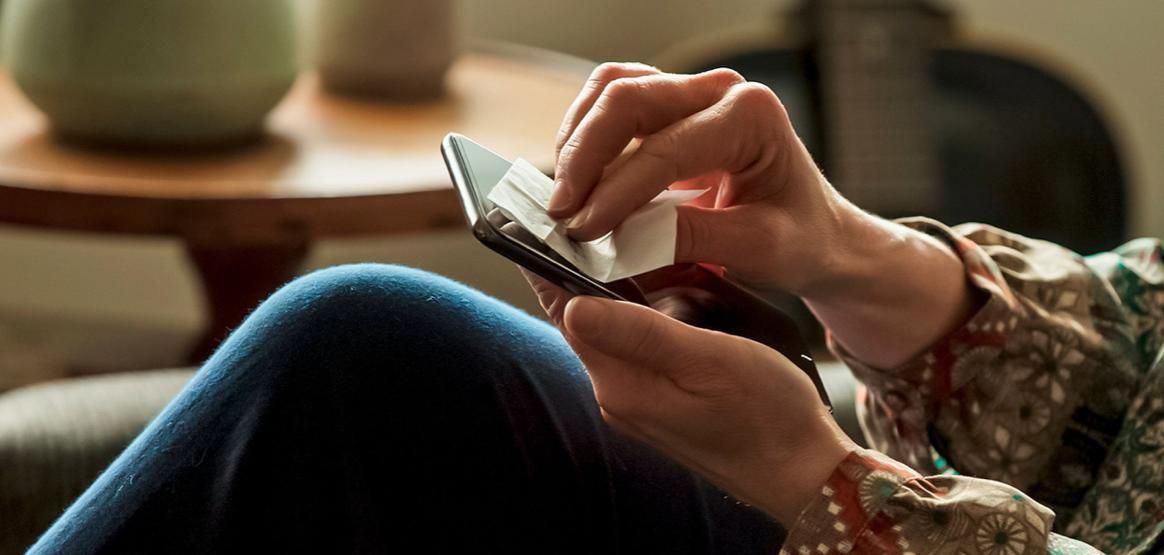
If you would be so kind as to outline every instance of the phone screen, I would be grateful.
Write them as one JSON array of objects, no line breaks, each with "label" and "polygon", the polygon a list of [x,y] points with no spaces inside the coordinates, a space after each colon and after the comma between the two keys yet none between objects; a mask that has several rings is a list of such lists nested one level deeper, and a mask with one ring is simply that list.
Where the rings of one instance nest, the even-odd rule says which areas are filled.
[{"label": "phone screen", "polygon": [[470,190],[477,206],[470,210],[466,210],[472,219],[474,214],[485,214],[496,207],[487,198],[493,188],[501,181],[512,165],[510,161],[465,137],[457,135],[451,135],[445,140],[455,148],[459,166],[464,171],[463,180]]},{"label": "phone screen", "polygon": [[[529,232],[520,224],[509,219],[488,198],[491,191],[503,178],[512,165],[510,161],[465,137],[453,134],[446,138],[445,155],[470,224],[484,243],[532,271],[577,293],[596,294],[618,299],[645,302],[636,288],[629,282],[603,283],[587,275]],[[515,245],[498,245],[498,240],[515,242],[542,259],[535,260],[514,251]],[[481,226],[486,226],[502,237],[494,239],[480,235]]]}]

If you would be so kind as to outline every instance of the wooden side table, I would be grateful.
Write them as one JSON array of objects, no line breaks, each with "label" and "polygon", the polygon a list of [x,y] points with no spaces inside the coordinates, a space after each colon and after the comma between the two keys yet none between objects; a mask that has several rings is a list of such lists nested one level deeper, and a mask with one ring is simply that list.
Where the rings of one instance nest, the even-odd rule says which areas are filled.
[{"label": "wooden side table", "polygon": [[578,59],[529,48],[493,45],[463,56],[451,70],[447,97],[424,104],[387,104],[336,97],[322,92],[314,75],[305,74],[271,118],[266,141],[236,150],[193,154],[149,154],[85,149],[55,142],[42,116],[21,97],[7,76],[0,73],[0,223],[89,232],[175,237],[181,239],[201,281],[211,324],[190,358],[199,362],[269,293],[295,275],[315,239],[406,233],[461,226],[464,220],[439,153],[439,143],[445,132],[459,131],[510,156],[523,156],[544,170],[552,170],[554,138],[563,114],[582,85],[591,65]]}]

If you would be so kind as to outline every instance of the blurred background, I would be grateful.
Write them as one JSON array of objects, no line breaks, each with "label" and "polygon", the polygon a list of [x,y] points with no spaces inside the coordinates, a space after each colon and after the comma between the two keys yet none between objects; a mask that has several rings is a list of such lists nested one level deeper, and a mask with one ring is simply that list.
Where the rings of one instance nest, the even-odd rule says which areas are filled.
[{"label": "blurred background", "polygon": [[[137,368],[176,363],[206,320],[197,285],[177,241],[50,232],[40,229],[0,226],[0,374],[18,371],[12,367],[80,362],[88,368]],[[1037,0],[1018,3],[1000,0],[944,1],[941,6],[950,10],[954,37],[967,48],[981,49],[1042,68],[1074,87],[1099,114],[1117,148],[1128,196],[1125,235],[1164,235],[1164,157],[1154,156],[1164,142],[1164,70],[1157,60],[1164,52],[1159,26],[1164,22],[1164,3],[1148,0],[1113,2]],[[687,70],[749,48],[764,50],[765,42],[792,47],[804,39],[804,21],[793,15],[793,2],[766,0],[677,1],[669,0],[554,2],[551,10],[543,0],[463,0],[456,7],[460,30],[469,37],[528,44],[598,61],[644,61]],[[434,233],[319,242],[307,259],[307,269],[350,261],[388,261],[416,265],[453,276],[528,309],[532,300],[507,263],[487,252],[458,229]],[[311,6],[301,1],[306,20],[312,16]]]},{"label": "blurred background", "polygon": [[[440,134],[460,130],[512,157],[523,156],[552,171],[551,143],[560,116],[596,61],[639,60],[678,72],[727,65],[772,86],[790,108],[796,126],[832,181],[861,205],[887,216],[927,214],[951,223],[978,219],[1090,252],[1135,236],[1164,236],[1164,38],[1164,4],[1156,0],[1091,1],[1083,0],[812,0],[591,0],[585,3],[538,0],[169,0],[0,0],[0,93],[0,391],[50,379],[108,372],[185,366],[200,359],[256,300],[297,272],[348,262],[394,262],[454,277],[537,314],[536,304],[512,265],[479,245],[462,227],[437,150]],[[111,439],[75,478],[63,480],[41,516],[25,519],[32,530],[72,495],[121,444]],[[15,391],[0,399],[0,443],[41,422],[12,416]],[[118,437],[129,437],[166,397],[137,407]],[[0,510],[10,522],[29,498],[0,496]],[[189,373],[179,373],[159,390],[171,394]],[[29,400],[24,415],[43,414],[43,400]],[[140,383],[123,382],[121,393],[149,389]],[[102,400],[91,392],[61,398]]]},{"label": "blurred background", "polygon": [[[207,321],[198,286],[177,240],[162,238],[105,236],[0,225],[0,376],[22,367],[76,363],[95,370],[176,364]],[[941,2],[953,27],[949,39],[961,47],[989,52],[1039,68],[1075,89],[1101,119],[1115,147],[1127,197],[1126,227],[1118,235],[1164,235],[1164,158],[1156,155],[1164,141],[1164,70],[1158,60],[1164,49],[1158,27],[1164,22],[1164,4],[1151,0],[1129,0],[1117,3],[1041,0],[1018,3],[996,0]],[[678,70],[689,70],[742,53],[773,48],[800,48],[808,39],[809,25],[790,2],[767,0],[665,0],[566,2],[531,0],[463,1],[455,6],[459,29],[469,39],[484,38],[536,46],[593,60],[642,60]],[[523,307],[532,308],[532,300],[507,263],[485,251],[459,230],[317,242],[306,262],[308,269],[350,261],[390,261],[423,267],[461,279]],[[752,74],[763,71],[763,59],[743,61]],[[310,1],[299,1],[305,20],[313,17]],[[773,57],[769,65],[789,65],[788,59]],[[820,132],[816,129],[798,121],[806,135]],[[1008,85],[1001,74],[995,87]]]}]

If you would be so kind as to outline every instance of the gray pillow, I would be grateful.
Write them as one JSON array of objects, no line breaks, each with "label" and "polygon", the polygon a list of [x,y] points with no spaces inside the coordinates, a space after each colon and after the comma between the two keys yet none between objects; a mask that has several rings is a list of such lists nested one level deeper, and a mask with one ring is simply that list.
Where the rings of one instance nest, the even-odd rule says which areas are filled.
[{"label": "gray pillow", "polygon": [[22,553],[179,391],[193,374],[193,370],[183,369],[105,375],[42,383],[12,390],[0,395],[0,554]]}]

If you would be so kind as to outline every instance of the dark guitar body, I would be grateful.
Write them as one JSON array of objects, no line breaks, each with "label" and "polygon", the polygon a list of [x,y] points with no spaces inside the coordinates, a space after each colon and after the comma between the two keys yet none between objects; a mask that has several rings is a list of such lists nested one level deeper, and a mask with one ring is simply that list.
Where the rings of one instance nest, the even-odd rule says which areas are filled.
[{"label": "dark guitar body", "polygon": [[[1036,66],[988,53],[956,49],[935,49],[929,68],[930,98],[918,108],[925,110],[938,168],[938,210],[928,215],[946,223],[984,222],[1028,236],[1049,240],[1085,254],[1115,247],[1126,238],[1126,183],[1117,145],[1097,110],[1069,84]],[[706,63],[703,69],[731,66],[749,79],[769,85],[783,100],[801,137],[828,174],[830,164],[821,117],[818,71],[808,50],[770,49],[737,54]],[[787,295],[773,294],[765,296],[791,314],[814,344],[821,345],[824,336],[810,313],[798,300]],[[885,213],[886,218],[917,214]]]},{"label": "dark guitar body", "polygon": [[[939,169],[939,209],[927,215],[951,224],[970,221],[989,223],[1025,235],[1050,240],[1085,254],[1114,247],[1126,238],[1126,183],[1116,143],[1097,110],[1069,84],[1033,65],[987,53],[956,49],[935,49],[928,72],[932,86],[929,99],[920,108],[926,111]],[[800,135],[828,174],[830,160],[824,146],[816,72],[808,51],[773,49],[738,54],[707,63],[704,68],[731,67],[749,79],[769,85],[783,100]],[[912,214],[881,214],[892,217]]]}]

